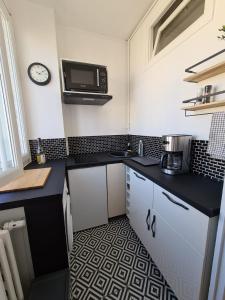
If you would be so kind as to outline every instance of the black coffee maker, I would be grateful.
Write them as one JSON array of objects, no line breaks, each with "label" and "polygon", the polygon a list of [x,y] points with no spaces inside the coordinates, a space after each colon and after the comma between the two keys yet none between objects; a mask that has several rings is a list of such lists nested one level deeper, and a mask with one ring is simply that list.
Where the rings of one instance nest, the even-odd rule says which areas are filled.
[{"label": "black coffee maker", "polygon": [[190,156],[191,144],[192,136],[188,135],[181,135],[176,134],[172,135],[166,135],[162,136],[163,152],[162,156],[161,157],[161,170],[165,173],[171,175],[179,174],[188,172],[189,171],[190,163]]}]

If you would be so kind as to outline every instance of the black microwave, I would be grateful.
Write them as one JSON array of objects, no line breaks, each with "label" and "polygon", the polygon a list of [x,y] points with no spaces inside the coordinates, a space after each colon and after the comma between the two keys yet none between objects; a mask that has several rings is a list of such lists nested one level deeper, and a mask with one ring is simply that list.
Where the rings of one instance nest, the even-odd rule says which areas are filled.
[{"label": "black microwave", "polygon": [[62,60],[62,74],[64,87],[64,92],[80,92],[97,93],[101,93],[106,94],[108,91],[107,70],[106,66],[92,64],[72,61],[68,60]]}]

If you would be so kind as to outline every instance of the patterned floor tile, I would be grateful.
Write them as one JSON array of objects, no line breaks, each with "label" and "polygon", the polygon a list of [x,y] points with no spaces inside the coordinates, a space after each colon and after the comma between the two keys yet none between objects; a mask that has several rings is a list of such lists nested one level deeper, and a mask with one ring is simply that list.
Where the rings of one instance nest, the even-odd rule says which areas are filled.
[{"label": "patterned floor tile", "polygon": [[116,270],[114,274],[114,278],[123,284],[127,285],[128,283],[131,272],[132,271],[128,268],[127,268],[120,264],[118,264]]},{"label": "patterned floor tile", "polygon": [[115,279],[112,279],[110,282],[110,284],[107,290],[107,292],[104,298],[109,299],[117,300],[124,299],[127,287],[126,284],[122,284],[122,283]]},{"label": "patterned floor tile", "polygon": [[112,277],[114,276],[114,272],[117,265],[117,261],[111,259],[107,257],[103,260],[101,267],[100,268],[101,271],[107,275]]},{"label": "patterned floor tile", "polygon": [[126,216],[112,220],[108,224],[76,233],[74,235],[74,244],[70,259],[71,281],[73,300],[177,300],[176,297],[148,253],[131,227]]}]

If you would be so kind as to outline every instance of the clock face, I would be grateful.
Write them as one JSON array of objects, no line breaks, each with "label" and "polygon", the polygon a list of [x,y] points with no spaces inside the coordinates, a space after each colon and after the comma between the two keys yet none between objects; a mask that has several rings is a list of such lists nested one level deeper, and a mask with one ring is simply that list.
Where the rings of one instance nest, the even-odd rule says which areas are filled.
[{"label": "clock face", "polygon": [[28,70],[28,74],[29,76],[32,81],[33,82],[39,85],[45,85],[49,83],[51,79],[51,75],[50,72],[46,66],[40,63],[33,63],[29,66]]}]

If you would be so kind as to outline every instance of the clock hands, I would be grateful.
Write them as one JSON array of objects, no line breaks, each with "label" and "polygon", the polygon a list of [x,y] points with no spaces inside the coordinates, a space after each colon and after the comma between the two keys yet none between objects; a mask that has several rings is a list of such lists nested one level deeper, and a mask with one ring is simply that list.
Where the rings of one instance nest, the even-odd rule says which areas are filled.
[{"label": "clock hands", "polygon": [[43,65],[39,63],[34,63],[30,65],[28,69],[28,74],[31,80],[35,83],[39,85],[45,85],[49,83],[51,79],[51,75],[48,69]]}]

